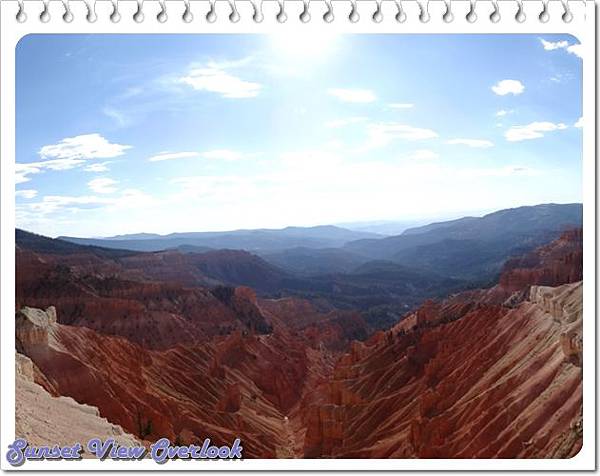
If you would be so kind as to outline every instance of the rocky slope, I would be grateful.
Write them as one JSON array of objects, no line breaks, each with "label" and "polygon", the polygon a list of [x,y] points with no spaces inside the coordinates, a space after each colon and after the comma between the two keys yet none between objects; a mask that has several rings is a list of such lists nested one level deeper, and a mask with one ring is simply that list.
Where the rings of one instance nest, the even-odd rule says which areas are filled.
[{"label": "rocky slope", "polygon": [[295,450],[290,450],[291,424],[289,415],[306,393],[310,393],[316,383],[327,379],[332,369],[332,353],[318,350],[323,344],[304,337],[301,324],[293,332],[280,324],[284,320],[272,310],[268,312],[275,325],[270,334],[257,334],[250,329],[246,331],[236,330],[225,336],[216,336],[209,342],[176,345],[164,350],[150,349],[125,338],[103,334],[86,327],[60,324],[52,307],[45,311],[24,307],[16,315],[17,349],[31,359],[39,371],[34,375],[35,381],[53,395],[67,395],[79,402],[98,407],[101,415],[142,439],[154,440],[162,436],[185,442],[199,441],[208,435],[216,441],[226,443],[238,436],[249,443],[244,451],[248,457],[271,457],[294,454]]},{"label": "rocky slope", "polygon": [[572,231],[533,253],[507,263],[496,287],[459,293],[438,301],[429,300],[390,329],[367,337],[368,329],[359,314],[335,310],[326,303],[293,298],[259,299],[250,287],[191,287],[118,274],[110,275],[110,268],[121,263],[94,251],[65,256],[18,249],[16,349],[33,362],[27,373],[48,396],[69,396],[79,403],[97,407],[99,415],[139,439],[152,441],[164,436],[187,444],[208,436],[220,444],[242,438],[245,457],[567,457],[576,453],[581,444],[582,292],[581,232]]},{"label": "rocky slope", "polygon": [[80,441],[85,448],[85,443],[93,438],[107,439],[112,437],[119,445],[134,446],[141,444],[133,435],[124,432],[120,426],[112,424],[105,418],[100,417],[98,409],[88,405],[78,403],[70,397],[54,397],[45,389],[34,381],[35,376],[40,376],[39,371],[29,358],[17,352],[16,357],[16,385],[15,396],[16,400],[15,431],[16,438],[24,438],[33,446],[53,445],[68,446]]},{"label": "rocky slope", "polygon": [[[500,281],[501,290],[464,293],[439,302],[428,302],[389,331],[377,334],[364,344],[357,344],[338,362],[324,395],[325,403],[314,405],[307,414],[307,428],[304,449],[305,457],[386,457],[463,458],[570,457],[578,452],[582,439],[582,336],[581,332],[582,300],[580,232],[572,232],[524,259],[509,263]],[[506,287],[516,295],[498,304],[498,296],[506,297]]]}]

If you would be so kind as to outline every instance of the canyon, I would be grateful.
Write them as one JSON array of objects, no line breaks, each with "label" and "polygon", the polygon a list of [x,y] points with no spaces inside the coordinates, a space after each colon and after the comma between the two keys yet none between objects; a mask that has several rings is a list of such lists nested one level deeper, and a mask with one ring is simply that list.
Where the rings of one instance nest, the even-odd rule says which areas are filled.
[{"label": "canyon", "polygon": [[[188,445],[209,437],[218,445],[241,438],[246,458],[569,458],[577,453],[582,443],[582,320],[583,230],[574,227],[557,234],[536,235],[529,248],[504,260],[494,283],[444,288],[446,293],[416,302],[389,326],[374,326],[356,306],[340,307],[323,295],[307,297],[293,293],[272,294],[284,281],[297,278],[245,251],[223,250],[198,253],[176,250],[145,252],[86,246],[17,231],[16,316],[16,344],[18,371],[17,435],[31,438],[35,432],[38,444],[69,430],[58,424],[51,434],[22,409],[43,404],[61,409],[48,414],[86,415],[73,424],[148,444],[162,437]],[[409,289],[417,277],[403,270],[401,285]],[[390,265],[370,265],[366,269],[389,273]]]}]

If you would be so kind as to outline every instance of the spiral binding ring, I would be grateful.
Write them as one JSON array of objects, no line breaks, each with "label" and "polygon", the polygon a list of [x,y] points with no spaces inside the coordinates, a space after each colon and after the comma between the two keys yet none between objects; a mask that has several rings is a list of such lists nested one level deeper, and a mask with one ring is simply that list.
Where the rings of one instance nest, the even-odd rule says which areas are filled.
[{"label": "spiral binding ring", "polygon": [[546,23],[549,21],[548,4],[549,0],[541,0],[543,4],[543,9],[540,13],[538,17],[541,23]]},{"label": "spiral binding ring", "polygon": [[159,4],[161,8],[160,12],[157,15],[157,20],[161,23],[165,23],[168,19],[168,17],[166,9],[166,5],[165,0],[158,0]]},{"label": "spiral binding ring", "polygon": [[277,1],[279,5],[279,11],[277,15],[276,16],[277,21],[280,23],[285,23],[287,20],[287,15],[285,11],[285,0],[277,0]]},{"label": "spiral binding ring", "polygon": [[564,10],[564,12],[562,16],[562,20],[567,23],[571,22],[573,18],[572,12],[570,10],[568,3],[569,0],[561,0],[562,5]]},{"label": "spiral binding ring", "polygon": [[477,15],[475,10],[476,8],[476,0],[470,0],[470,7],[469,11],[466,16],[466,18],[469,23],[473,23],[477,21]]},{"label": "spiral binding ring", "polygon": [[452,12],[451,1],[452,0],[444,0],[445,5],[446,9],[442,17],[445,23],[450,23],[454,20],[454,16]]},{"label": "spiral binding ring", "polygon": [[264,17],[264,16],[262,12],[262,0],[256,0],[256,1],[252,3],[254,12],[253,13],[253,21],[257,23],[261,23],[263,21]]},{"label": "spiral binding ring", "polygon": [[[384,1],[393,1],[398,9],[394,19],[399,23],[406,22],[407,16],[402,5],[403,0],[375,0],[376,7],[371,17],[372,22],[380,23],[384,18],[382,6]],[[419,10],[418,18],[423,23],[429,22],[431,18],[429,11],[429,0],[416,0]],[[253,11],[252,20],[258,24],[263,21],[262,0],[251,0]],[[95,10],[96,0],[84,0],[87,8],[86,20],[91,23],[97,22],[97,16]],[[70,4],[71,0],[61,0],[64,12],[62,19],[67,23],[72,23],[74,16]],[[546,23],[550,20],[549,7],[550,0],[541,0],[542,9],[537,19],[542,23]],[[324,3],[327,9],[323,16],[323,21],[329,23],[335,20],[332,0],[319,0]],[[489,22],[498,23],[501,18],[498,0],[486,0],[491,2],[493,10],[489,17]],[[569,6],[569,0],[560,0],[563,10],[561,18],[566,24],[574,18]],[[300,22],[307,23],[311,21],[310,6],[310,0],[303,0],[303,10],[299,16]],[[452,11],[452,0],[444,0],[445,10],[442,17],[444,22],[451,23],[455,17]],[[229,21],[235,23],[241,19],[235,0],[227,0],[230,8]],[[160,6],[160,11],[155,18],[160,23],[165,23],[168,19],[166,0],[157,0]],[[42,0],[43,8],[39,16],[39,20],[44,23],[50,22],[51,18],[49,7],[50,0]],[[28,17],[25,11],[25,0],[16,0],[18,4],[18,11],[16,15],[17,22],[22,23],[26,22]],[[360,21],[358,10],[357,0],[348,0],[352,7],[347,19],[353,23]],[[181,19],[188,24],[194,20],[190,0],[182,0],[186,6]],[[523,0],[513,0],[517,5],[517,11],[514,18],[519,23],[526,21]],[[471,23],[477,22],[476,4],[477,0],[469,0],[470,7],[465,19]],[[214,23],[217,19],[215,0],[208,0],[210,6],[205,18],[207,22]],[[279,10],[276,16],[277,21],[281,23],[286,22],[288,17],[285,11],[285,0],[277,0]],[[144,0],[137,0],[137,9],[132,18],[140,24],[145,18],[143,10]],[[112,5],[111,22],[118,23],[121,18],[119,11],[119,0],[110,0]]]},{"label": "spiral binding ring", "polygon": [[217,19],[216,9],[215,0],[209,0],[210,4],[210,7],[208,12],[207,13],[205,19],[206,17],[207,22],[212,23],[214,23]]},{"label": "spiral binding ring", "polygon": [[144,21],[145,17],[144,13],[143,12],[143,4],[144,0],[137,0],[137,10],[135,14],[133,16],[134,21],[138,23],[142,23]]},{"label": "spiral binding ring", "polygon": [[499,22],[501,18],[499,8],[498,1],[496,0],[491,0],[494,10],[490,15],[490,21],[494,23],[498,23]]},{"label": "spiral binding ring", "polygon": [[523,4],[523,0],[516,0],[518,5],[518,10],[515,16],[515,20],[520,23],[522,23],[526,20],[526,16],[524,12]]},{"label": "spiral binding ring", "polygon": [[46,23],[50,21],[51,17],[49,11],[49,0],[43,0],[43,9],[39,17],[41,22]]},{"label": "spiral binding ring", "polygon": [[86,3],[87,10],[86,19],[89,23],[93,23],[97,21],[97,16],[95,10],[95,4],[96,0],[88,0]]},{"label": "spiral binding ring", "polygon": [[190,1],[188,0],[183,0],[185,5],[185,9],[182,18],[185,23],[191,23],[193,20],[193,15],[191,12],[191,8]]},{"label": "spiral binding ring", "polygon": [[333,22],[334,18],[333,8],[331,0],[325,0],[326,5],[327,7],[327,11],[323,16],[323,20],[328,23]]},{"label": "spiral binding ring", "polygon": [[310,0],[303,0],[303,10],[299,17],[300,21],[304,23],[308,23],[310,21],[311,17],[309,10],[309,8]]},{"label": "spiral binding ring", "polygon": [[398,12],[395,16],[396,21],[399,23],[403,23],[407,20],[407,16],[403,9],[401,2],[401,0],[395,0]]},{"label": "spiral binding ring", "polygon": [[119,12],[118,1],[119,0],[111,0],[111,2],[113,6],[113,11],[110,16],[110,18],[111,22],[116,23],[120,22],[121,16]]},{"label": "spiral binding ring", "polygon": [[356,0],[350,0],[351,6],[351,11],[348,17],[348,20],[353,23],[359,22],[360,18],[360,14],[359,16]]},{"label": "spiral binding ring", "polygon": [[24,10],[24,0],[16,0],[18,1],[19,9],[17,15],[16,13],[16,18],[17,22],[22,23],[23,23],[27,20],[27,16]]},{"label": "spiral binding ring", "polygon": [[64,22],[69,23],[73,21],[73,15],[70,8],[69,0],[62,0],[63,7],[65,11],[62,17]]},{"label": "spiral binding ring", "polygon": [[379,23],[383,20],[382,7],[382,0],[376,0],[376,9],[372,16],[373,21],[377,23]]},{"label": "spiral binding ring", "polygon": [[429,0],[417,0],[417,2],[419,6],[420,11],[418,19],[419,18],[420,23],[427,23],[429,22],[431,17],[428,10],[429,10]]}]

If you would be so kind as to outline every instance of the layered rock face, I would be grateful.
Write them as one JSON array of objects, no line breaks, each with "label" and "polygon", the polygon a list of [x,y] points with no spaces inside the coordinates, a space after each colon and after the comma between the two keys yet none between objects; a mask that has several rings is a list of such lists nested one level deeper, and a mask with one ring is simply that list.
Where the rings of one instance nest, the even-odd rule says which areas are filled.
[{"label": "layered rock face", "polygon": [[488,289],[481,289],[462,293],[456,297],[466,302],[493,303],[514,307],[528,297],[529,288],[533,285],[554,286],[583,280],[583,229],[572,229],[564,232],[558,239],[536,249],[526,255],[509,259],[504,265],[497,284]]},{"label": "layered rock face", "polygon": [[[207,435],[222,443],[230,442],[237,435],[254,443],[247,451],[248,456],[273,456],[280,439],[278,432],[284,416],[269,399],[278,401],[283,393],[280,388],[276,394],[266,394],[275,382],[282,387],[298,386],[306,370],[302,362],[302,353],[294,353],[290,346],[279,348],[284,343],[278,339],[273,346],[259,336],[243,336],[237,332],[219,342],[189,346],[179,345],[165,351],[154,351],[140,346],[123,338],[100,334],[88,328],[53,323],[43,329],[27,333],[32,339],[25,342],[24,349],[45,378],[38,382],[49,391],[61,395],[69,395],[79,402],[98,407],[101,415],[142,439],[154,440],[161,436],[183,440],[199,440]],[[269,383],[257,378],[255,382],[245,367],[251,367],[259,376],[258,362],[271,370]],[[274,375],[274,361],[293,360],[284,373]],[[50,337],[45,345],[39,341],[44,329]],[[292,364],[297,370],[291,373]]]},{"label": "layered rock face", "polygon": [[[582,442],[582,293],[581,266],[580,233],[574,232],[539,250],[534,258],[508,264],[507,277],[499,286],[511,286],[519,299],[507,299],[504,293],[501,300],[511,304],[496,304],[499,290],[462,293],[438,303],[428,302],[389,331],[377,334],[363,344],[358,344],[336,364],[333,377],[325,388],[324,403],[314,405],[308,412],[304,457],[489,458],[568,458],[578,452]],[[522,287],[518,287],[510,276],[518,276]],[[538,286],[539,281],[550,282],[554,286]]]},{"label": "layered rock face", "polygon": [[518,291],[530,285],[544,285],[548,286],[579,281],[583,279],[583,232],[581,228],[564,232],[560,238],[544,246],[525,256],[509,260],[505,265],[499,281],[499,285],[510,292]]},{"label": "layered rock face", "polygon": [[512,259],[507,262],[500,277],[499,286],[509,292],[519,291],[532,285],[553,286],[564,283],[571,283],[583,280],[583,229],[565,231],[559,239],[522,257]]},{"label": "layered rock face", "polygon": [[68,395],[78,402],[97,407],[101,415],[141,439],[152,440],[165,436],[173,441],[192,442],[201,441],[207,436],[222,444],[229,443],[237,436],[250,443],[244,449],[246,457],[274,457],[281,454],[294,455],[299,449],[290,449],[290,445],[302,445],[289,435],[294,434],[301,423],[294,421],[293,431],[288,416],[314,384],[331,370],[306,342],[283,328],[276,328],[272,334],[262,335],[251,332],[234,331],[229,336],[215,337],[210,343],[180,344],[166,350],[152,350],[120,337],[102,334],[85,327],[59,324],[53,307],[46,310],[23,308],[17,314],[17,345],[35,364],[34,380],[52,395]]},{"label": "layered rock face", "polygon": [[[59,429],[67,416],[91,415],[90,428],[150,442],[162,437],[188,444],[210,437],[220,445],[241,437],[246,457],[346,457],[460,458],[569,457],[577,452],[582,442],[582,271],[581,233],[575,231],[523,258],[509,261],[496,287],[456,294],[439,301],[429,300],[390,329],[371,335],[359,314],[296,298],[261,299],[248,287],[201,287],[161,281],[129,271],[124,272],[121,264],[93,255],[54,257],[22,250],[18,251],[16,339],[21,374],[30,387],[20,387],[24,406],[16,412],[24,422],[27,409],[43,399],[45,409],[60,402]],[[34,421],[18,430],[31,437],[36,431],[41,440],[56,436]],[[98,426],[103,418],[122,431]],[[66,406],[57,396],[71,397]]]},{"label": "layered rock face", "polygon": [[164,349],[182,343],[206,342],[216,335],[225,335],[237,329],[246,329],[251,320],[253,329],[265,333],[270,327],[256,306],[255,299],[242,291],[234,292],[235,298],[229,301],[218,298],[210,289],[201,287],[188,287],[168,281],[169,275],[163,276],[166,281],[153,281],[146,277],[124,278],[118,271],[118,265],[110,260],[103,261],[93,255],[41,255],[25,250],[17,250],[17,285],[16,308],[27,306],[44,308],[55,305],[60,323],[91,328],[102,333],[124,337],[145,347],[155,349]]}]

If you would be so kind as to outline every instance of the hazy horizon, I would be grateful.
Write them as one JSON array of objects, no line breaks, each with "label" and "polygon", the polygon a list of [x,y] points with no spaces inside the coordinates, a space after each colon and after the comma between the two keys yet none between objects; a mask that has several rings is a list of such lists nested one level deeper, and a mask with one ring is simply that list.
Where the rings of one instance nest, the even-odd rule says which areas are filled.
[{"label": "hazy horizon", "polygon": [[329,36],[309,41],[263,35],[210,35],[138,35],[29,35],[18,44],[17,62],[16,226],[48,236],[110,236],[143,232],[164,234],[194,230],[218,231],[378,221],[437,220],[472,214],[474,210],[496,210],[552,202],[582,202],[581,65],[577,41],[569,35],[487,35],[474,37],[470,35],[350,35]]},{"label": "hazy horizon", "polygon": [[416,217],[410,217],[393,219],[371,220],[353,222],[306,224],[290,224],[279,227],[234,228],[216,229],[201,229],[189,228],[170,231],[166,233],[158,233],[144,229],[129,233],[80,235],[67,234],[53,235],[26,229],[18,226],[15,228],[53,238],[64,236],[79,238],[106,239],[118,236],[141,235],[146,234],[150,235],[167,236],[173,234],[198,233],[221,233],[264,230],[275,231],[291,228],[313,228],[331,226],[356,231],[361,231],[388,236],[392,236],[400,233],[387,233],[369,230],[372,227],[399,224],[405,225],[403,229],[408,229],[428,225],[434,223],[449,221],[470,217],[482,217],[496,212],[513,208],[530,207],[545,205],[557,205],[584,204],[580,202],[573,202],[565,203],[550,202],[489,210],[482,210],[443,215]]}]

